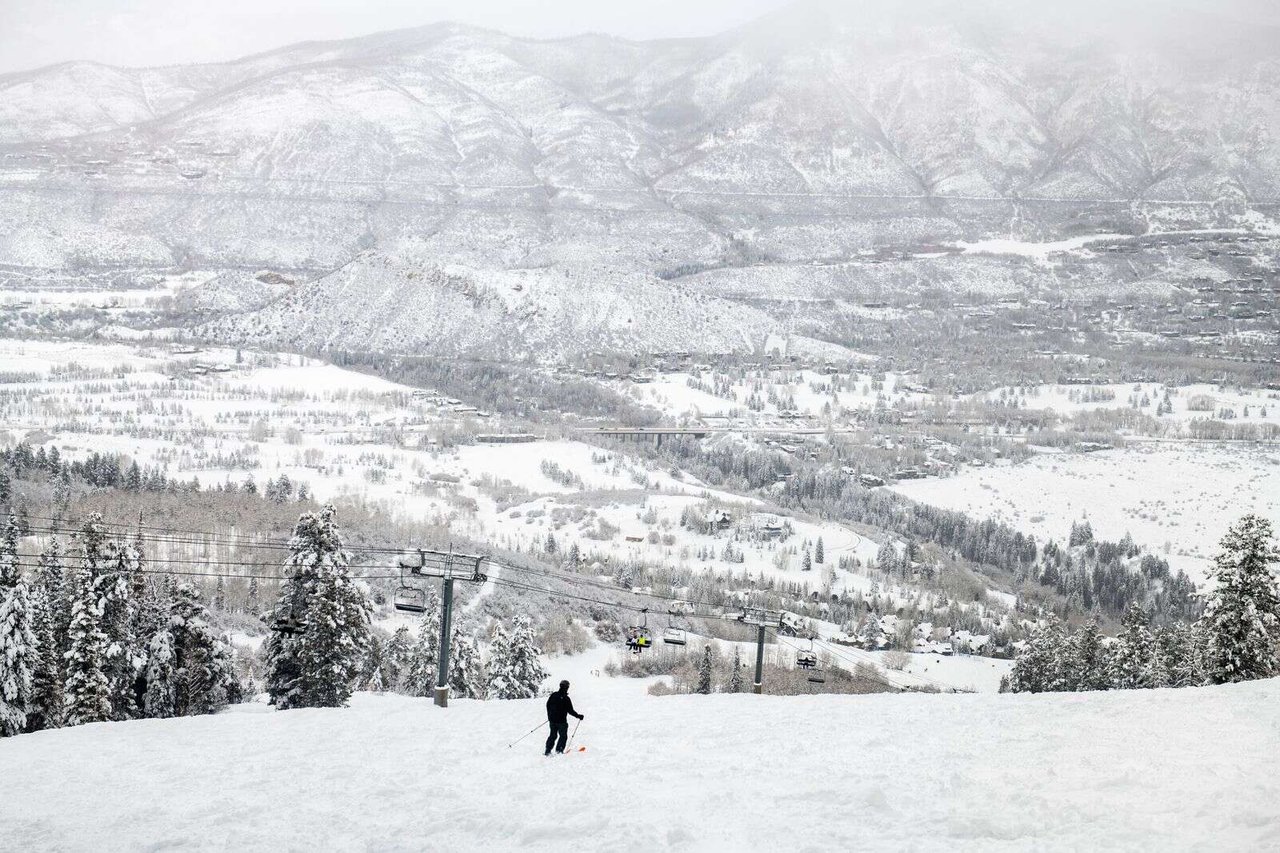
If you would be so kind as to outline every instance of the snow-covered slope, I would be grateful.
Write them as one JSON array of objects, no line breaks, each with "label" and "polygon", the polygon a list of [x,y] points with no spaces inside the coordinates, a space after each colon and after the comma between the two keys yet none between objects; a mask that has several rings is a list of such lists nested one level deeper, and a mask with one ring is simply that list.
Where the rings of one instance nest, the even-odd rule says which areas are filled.
[{"label": "snow-covered slope", "polygon": [[261,705],[239,706],[215,717],[100,724],[0,740],[0,845],[13,850],[610,850],[1107,850],[1274,849],[1280,839],[1274,759],[1280,752],[1280,681],[1212,688],[1053,695],[691,696],[645,697],[642,683],[574,675],[574,702],[587,716],[576,737],[588,750],[561,758],[542,758],[542,728],[511,749],[507,745],[543,719],[542,700],[455,703],[441,711],[428,701],[358,693],[349,709],[274,712]]},{"label": "snow-covered slope", "polygon": [[[206,326],[207,334],[234,342],[270,343],[286,347],[313,346],[484,357],[554,360],[567,354],[597,351],[632,352],[674,351],[696,345],[701,352],[762,352],[770,335],[782,329],[777,322],[760,311],[637,274],[627,275],[605,267],[567,270],[527,269],[496,273],[455,267],[446,272],[412,258],[365,254],[338,271],[257,312],[226,317]],[[829,357],[848,357],[844,348],[810,341],[808,347]]]}]

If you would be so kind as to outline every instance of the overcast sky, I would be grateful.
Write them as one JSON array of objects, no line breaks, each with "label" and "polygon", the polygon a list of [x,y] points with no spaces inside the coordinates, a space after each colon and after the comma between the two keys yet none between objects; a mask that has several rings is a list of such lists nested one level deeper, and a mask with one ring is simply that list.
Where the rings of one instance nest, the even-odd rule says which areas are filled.
[{"label": "overcast sky", "polygon": [[786,0],[517,0],[0,0],[0,72],[21,70],[74,59],[85,59],[120,65],[157,65],[230,59],[307,39],[333,39],[451,20],[537,37],[553,37],[591,31],[637,38],[702,35],[724,30],[785,4]]}]

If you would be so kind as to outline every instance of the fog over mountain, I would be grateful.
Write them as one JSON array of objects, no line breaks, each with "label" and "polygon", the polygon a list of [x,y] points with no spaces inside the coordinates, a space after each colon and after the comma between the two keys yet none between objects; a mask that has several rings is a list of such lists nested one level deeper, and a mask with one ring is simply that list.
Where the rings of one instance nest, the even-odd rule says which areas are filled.
[{"label": "fog over mountain", "polygon": [[[506,288],[518,279],[578,275],[610,291],[637,281],[675,298],[771,299],[774,280],[759,282],[761,266],[808,294],[899,287],[902,280],[968,287],[972,278],[1028,287],[1032,273],[974,269],[975,259],[920,265],[921,250],[988,238],[1053,240],[1096,233],[1139,234],[1177,229],[1270,228],[1280,197],[1280,20],[1264,2],[1097,2],[1045,5],[1002,0],[803,2],[717,37],[639,42],[594,35],[542,42],[447,23],[337,42],[299,44],[225,64],[126,69],[76,62],[0,78],[0,265],[27,270],[121,268],[281,269],[316,283],[286,299],[315,297],[327,274],[355,262],[363,277],[413,261],[431,282],[470,281],[472,289]],[[905,252],[907,267],[859,267],[868,254]],[[783,331],[817,331],[791,315]]]}]

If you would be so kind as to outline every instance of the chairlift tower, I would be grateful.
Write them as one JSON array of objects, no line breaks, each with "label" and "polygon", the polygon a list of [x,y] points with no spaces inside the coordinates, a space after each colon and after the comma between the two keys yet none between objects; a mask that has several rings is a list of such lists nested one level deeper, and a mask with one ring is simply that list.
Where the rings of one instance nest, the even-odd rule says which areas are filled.
[{"label": "chairlift tower", "polygon": [[782,622],[782,612],[755,607],[746,607],[742,613],[736,619],[744,624],[757,626],[757,651],[753,692],[757,694],[762,694],[764,645],[766,628],[780,629]]},{"label": "chairlift tower", "polygon": [[440,707],[447,707],[449,690],[448,681],[453,590],[454,580],[478,583],[486,581],[487,577],[481,570],[485,557],[430,550],[420,549],[400,555],[398,562],[401,572],[402,588],[415,589],[411,582],[417,579],[438,578],[442,580],[442,598],[441,631],[439,645],[437,684],[434,689],[434,704]]}]

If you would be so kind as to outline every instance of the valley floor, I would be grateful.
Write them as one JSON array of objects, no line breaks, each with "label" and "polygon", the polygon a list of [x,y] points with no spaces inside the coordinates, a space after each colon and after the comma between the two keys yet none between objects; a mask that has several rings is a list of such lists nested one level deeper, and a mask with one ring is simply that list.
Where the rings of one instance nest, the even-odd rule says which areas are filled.
[{"label": "valley floor", "polygon": [[572,676],[575,702],[587,718],[577,736],[587,751],[544,760],[541,728],[511,749],[507,745],[543,718],[542,700],[455,703],[441,711],[426,700],[358,693],[348,708],[275,712],[262,705],[241,705],[213,717],[92,725],[0,741],[0,847],[9,850],[747,850],[1089,850],[1276,849],[1280,844],[1280,783],[1273,766],[1280,749],[1280,680],[1211,688],[1058,695],[646,696],[644,681],[594,676],[599,658],[554,661],[553,677]]}]

